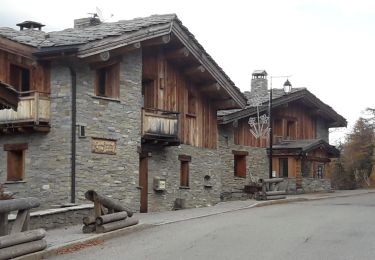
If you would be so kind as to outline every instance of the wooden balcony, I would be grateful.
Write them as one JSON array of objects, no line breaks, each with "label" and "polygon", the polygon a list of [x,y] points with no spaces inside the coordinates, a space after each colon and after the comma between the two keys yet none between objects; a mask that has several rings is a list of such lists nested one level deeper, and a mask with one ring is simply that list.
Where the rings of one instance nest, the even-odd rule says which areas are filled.
[{"label": "wooden balcony", "polygon": [[21,132],[41,131],[45,132],[50,130],[50,100],[48,94],[32,91],[20,93],[17,109],[16,111],[12,109],[6,109],[0,110],[0,132],[6,133]]},{"label": "wooden balcony", "polygon": [[167,111],[155,109],[142,109],[142,143],[146,143],[162,145],[168,146],[180,144],[179,128],[180,122],[179,113],[177,112]]}]

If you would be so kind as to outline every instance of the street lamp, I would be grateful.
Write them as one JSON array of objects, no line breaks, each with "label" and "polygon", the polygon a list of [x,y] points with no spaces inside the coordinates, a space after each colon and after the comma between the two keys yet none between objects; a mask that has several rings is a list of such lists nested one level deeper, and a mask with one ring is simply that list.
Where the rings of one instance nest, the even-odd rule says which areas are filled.
[{"label": "street lamp", "polygon": [[291,92],[292,86],[288,79],[291,76],[270,76],[270,90],[269,109],[269,177],[270,179],[273,178],[273,173],[272,158],[273,152],[272,154],[273,138],[272,119],[272,79],[277,78],[287,78],[287,79],[283,86],[284,92],[287,94]]}]

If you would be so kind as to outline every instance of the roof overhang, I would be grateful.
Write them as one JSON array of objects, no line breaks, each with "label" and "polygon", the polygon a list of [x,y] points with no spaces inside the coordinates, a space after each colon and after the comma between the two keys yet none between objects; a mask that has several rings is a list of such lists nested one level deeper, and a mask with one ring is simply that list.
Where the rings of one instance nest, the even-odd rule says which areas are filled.
[{"label": "roof overhang", "polygon": [[44,47],[35,52],[34,55],[41,59],[56,58],[59,52],[65,55],[69,54],[74,55],[78,58],[86,61],[99,60],[102,53],[109,52],[114,53],[120,49],[124,51],[128,51],[141,48],[154,42],[159,38],[161,43],[167,44],[172,35],[182,43],[201,66],[209,73],[226,95],[225,99],[215,103],[218,109],[243,108],[246,106],[246,98],[225,73],[204,49],[186,27],[183,26],[180,20],[176,17],[170,22],[156,25],[113,37],[109,37],[102,39],[75,46],[55,47]]},{"label": "roof overhang", "polygon": [[[273,155],[286,156],[284,155],[295,156],[302,156],[306,157],[310,153],[318,149],[324,150],[327,154],[329,158],[336,158],[340,156],[340,151],[336,147],[331,145],[325,141],[321,139],[317,139],[313,140],[299,140],[285,141],[279,144],[274,145],[272,149]],[[269,154],[269,148],[267,148],[267,154]]]},{"label": "roof overhang", "polygon": [[[282,106],[291,102],[300,101],[307,106],[314,107],[319,111],[319,115],[325,118],[329,122],[328,127],[346,127],[347,123],[346,119],[340,115],[329,106],[324,103],[314,95],[306,89],[304,89],[288,94],[286,94],[272,100],[272,108],[274,109],[280,106]],[[227,124],[237,120],[251,116],[257,113],[257,107],[249,107],[234,113],[225,115],[221,117],[220,124]],[[259,108],[259,112],[262,113],[268,111],[269,107],[269,102],[264,102]]]}]

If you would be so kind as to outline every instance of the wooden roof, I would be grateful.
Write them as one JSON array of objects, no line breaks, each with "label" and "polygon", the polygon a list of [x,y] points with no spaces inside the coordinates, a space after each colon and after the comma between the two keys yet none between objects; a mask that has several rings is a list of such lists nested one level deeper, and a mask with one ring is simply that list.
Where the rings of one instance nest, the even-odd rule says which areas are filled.
[{"label": "wooden roof", "polygon": [[[274,110],[290,102],[301,102],[308,108],[315,111],[316,114],[325,119],[328,124],[328,127],[347,127],[347,122],[345,118],[337,113],[334,109],[323,102],[305,88],[294,88],[291,93],[287,94],[281,89],[273,89],[273,97],[272,106]],[[237,120],[251,116],[257,113],[257,108],[249,104],[245,109],[237,110],[232,113],[229,111],[225,111],[217,114],[220,116],[219,120],[221,124],[227,124]],[[260,112],[268,111],[269,107],[269,98],[265,96],[266,97],[260,97],[262,100],[262,104],[260,107]],[[251,100],[251,93],[246,93],[248,100]]]},{"label": "wooden roof", "polygon": [[47,33],[35,30],[27,30],[19,31],[9,28],[0,28],[0,36],[9,40],[34,47],[38,49],[34,54],[39,57],[58,53],[60,48],[62,53],[67,48],[75,48],[77,57],[83,59],[97,55],[103,52],[136,45],[141,46],[143,42],[158,38],[172,35],[178,39],[221,87],[234,103],[233,107],[242,108],[246,106],[246,98],[222,69],[198,42],[194,36],[182,23],[175,14],[169,14],[165,15],[155,15],[143,18],[138,18],[131,20],[124,20],[112,23],[102,23],[98,25],[81,28],[72,28],[61,31]]},{"label": "wooden roof", "polygon": [[[311,139],[309,140],[285,140],[280,143],[273,146],[272,150],[274,155],[292,154],[301,156],[305,156],[309,153],[314,151],[317,149],[321,149],[325,150],[330,157],[339,157],[340,151],[334,146],[330,145],[325,141],[321,139]],[[267,153],[270,151],[267,149]]]},{"label": "wooden roof", "polygon": [[17,109],[18,101],[19,97],[18,92],[9,85],[0,81],[0,110],[3,109],[7,109],[11,108],[15,110]]}]

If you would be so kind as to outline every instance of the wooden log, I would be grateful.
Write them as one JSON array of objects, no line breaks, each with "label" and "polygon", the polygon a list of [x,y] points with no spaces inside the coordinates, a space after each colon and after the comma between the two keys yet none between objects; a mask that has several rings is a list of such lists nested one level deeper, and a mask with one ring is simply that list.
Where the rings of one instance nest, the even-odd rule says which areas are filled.
[{"label": "wooden log", "polygon": [[126,219],[118,221],[105,224],[96,227],[96,233],[104,233],[115,230],[130,226],[138,224],[139,220],[135,218],[126,218]]},{"label": "wooden log", "polygon": [[29,211],[30,210],[19,210],[17,214],[16,220],[14,222],[12,226],[11,233],[12,234],[18,233],[22,231],[26,231],[28,229]]},{"label": "wooden log", "polygon": [[272,200],[285,199],[286,197],[287,196],[280,195],[278,196],[267,196],[266,199],[268,200]]},{"label": "wooden log", "polygon": [[82,220],[84,225],[86,225],[95,224],[96,220],[96,217],[94,216],[86,216],[88,217],[84,217]]},{"label": "wooden log", "polygon": [[260,179],[259,182],[262,183],[277,183],[282,182],[285,180],[282,178],[274,178],[270,179]]},{"label": "wooden log", "polygon": [[285,195],[286,193],[286,191],[267,191],[264,193],[268,196]]},{"label": "wooden log", "polygon": [[8,212],[4,213],[0,213],[0,236],[3,236],[8,234]]},{"label": "wooden log", "polygon": [[88,225],[84,225],[82,228],[83,233],[86,234],[95,232],[96,228],[96,225],[94,224],[90,224]]},{"label": "wooden log", "polygon": [[24,198],[5,200],[0,200],[0,213],[5,213],[17,210],[21,210],[35,208],[40,206],[40,203],[38,199],[36,198],[28,197],[30,198]]},{"label": "wooden log", "polygon": [[4,236],[0,237],[0,249],[3,248],[13,246],[15,245],[29,242],[39,240],[45,237],[46,233],[47,232],[43,229],[35,229],[37,230],[32,230],[18,233]]},{"label": "wooden log", "polygon": [[130,217],[133,215],[133,211],[126,207],[120,204],[120,202],[98,193],[93,190],[88,190],[85,194],[85,198],[93,202],[94,202],[94,198],[96,197],[96,200],[100,202],[101,204],[107,208],[112,209],[117,212],[124,211],[126,211],[129,217]]},{"label": "wooden log", "polygon": [[127,213],[125,212],[119,212],[115,213],[104,215],[101,216],[96,218],[96,224],[98,225],[102,225],[108,223],[117,221],[122,220],[127,218]]},{"label": "wooden log", "polygon": [[26,243],[24,243],[0,249],[0,260],[4,259],[8,259],[17,257],[43,250],[47,247],[47,243],[46,240],[42,239],[43,240],[38,240]]}]

